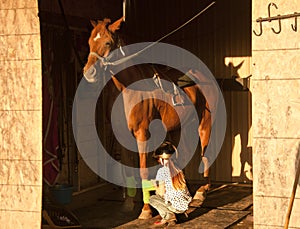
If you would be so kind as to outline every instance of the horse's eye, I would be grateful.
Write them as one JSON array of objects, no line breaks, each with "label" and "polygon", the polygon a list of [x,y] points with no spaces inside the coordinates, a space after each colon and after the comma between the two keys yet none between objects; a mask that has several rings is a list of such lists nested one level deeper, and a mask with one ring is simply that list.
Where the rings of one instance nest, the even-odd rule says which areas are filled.
[{"label": "horse's eye", "polygon": [[111,42],[106,42],[105,45],[107,46],[111,46]]}]

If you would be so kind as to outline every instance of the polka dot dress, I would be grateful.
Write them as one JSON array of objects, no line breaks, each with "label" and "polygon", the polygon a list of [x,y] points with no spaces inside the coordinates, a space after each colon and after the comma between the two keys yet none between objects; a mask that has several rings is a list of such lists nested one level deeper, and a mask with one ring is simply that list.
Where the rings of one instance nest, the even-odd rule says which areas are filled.
[{"label": "polka dot dress", "polygon": [[172,181],[169,168],[165,166],[158,170],[156,177],[156,180],[163,181],[164,181],[166,191],[164,197],[165,201],[171,203],[173,207],[179,211],[184,211],[188,209],[188,206],[192,199],[192,198],[186,186],[184,190],[178,190],[174,189],[172,185]]}]

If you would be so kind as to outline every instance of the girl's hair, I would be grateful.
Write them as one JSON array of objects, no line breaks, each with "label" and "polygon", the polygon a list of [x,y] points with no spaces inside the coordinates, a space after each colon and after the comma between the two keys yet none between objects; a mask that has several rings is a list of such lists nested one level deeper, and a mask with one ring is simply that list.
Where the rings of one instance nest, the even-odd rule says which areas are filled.
[{"label": "girl's hair", "polygon": [[179,190],[185,189],[186,185],[186,183],[184,175],[182,171],[175,166],[173,161],[170,158],[168,161],[168,164],[170,172],[172,179],[172,184],[174,188],[174,189]]}]

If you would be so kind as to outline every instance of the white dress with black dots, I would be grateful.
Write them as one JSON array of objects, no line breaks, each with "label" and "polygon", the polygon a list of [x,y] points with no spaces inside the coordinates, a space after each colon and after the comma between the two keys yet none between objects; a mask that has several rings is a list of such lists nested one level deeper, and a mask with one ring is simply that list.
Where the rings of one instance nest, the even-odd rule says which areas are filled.
[{"label": "white dress with black dots", "polygon": [[164,197],[166,203],[171,203],[173,207],[179,211],[186,211],[188,208],[189,203],[191,202],[192,198],[186,186],[185,189],[181,190],[177,190],[173,188],[172,181],[170,171],[168,167],[164,166],[159,169],[156,176],[156,180],[163,181],[164,181],[165,185],[165,189],[166,189]]}]

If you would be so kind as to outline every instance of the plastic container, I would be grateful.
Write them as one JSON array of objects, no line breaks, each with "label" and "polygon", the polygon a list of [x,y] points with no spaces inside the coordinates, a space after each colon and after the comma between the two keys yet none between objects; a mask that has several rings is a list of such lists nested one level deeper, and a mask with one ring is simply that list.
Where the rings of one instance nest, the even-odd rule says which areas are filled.
[{"label": "plastic container", "polygon": [[67,204],[71,203],[72,200],[73,186],[66,184],[57,184],[59,185],[54,185],[54,186],[50,188],[50,190],[52,194],[56,201],[60,204]]}]

